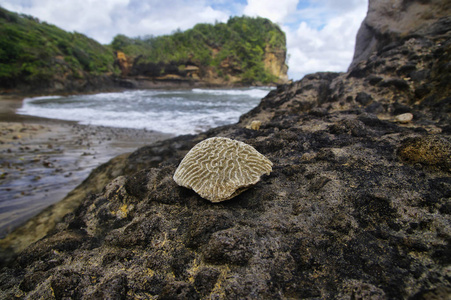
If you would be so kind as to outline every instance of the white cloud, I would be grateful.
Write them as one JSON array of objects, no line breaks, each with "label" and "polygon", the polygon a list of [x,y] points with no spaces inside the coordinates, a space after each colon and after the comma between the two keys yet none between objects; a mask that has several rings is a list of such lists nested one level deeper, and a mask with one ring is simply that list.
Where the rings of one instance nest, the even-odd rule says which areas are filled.
[{"label": "white cloud", "polygon": [[31,15],[37,17],[41,20],[54,24],[66,30],[84,33],[103,42],[101,36],[96,36],[97,33],[105,32],[105,29],[113,27],[113,23],[110,14],[117,10],[122,10],[127,4],[128,0],[91,1],[81,2],[69,0],[52,1],[50,0],[33,0],[27,1],[27,5],[19,5],[16,1],[6,0],[2,5],[6,8],[15,11]]},{"label": "white cloud", "polygon": [[356,35],[367,9],[368,0],[351,0],[347,1],[325,0],[248,0],[248,4],[244,10],[244,14],[252,16],[258,15],[269,19],[281,25],[287,36],[287,45],[289,57],[289,78],[300,79],[306,74],[320,71],[345,71],[352,60]]},{"label": "white cloud", "polygon": [[[216,20],[224,22],[228,19],[229,14],[216,10],[209,6],[203,6],[194,4],[190,4],[185,1],[177,1],[176,9],[169,5],[164,7],[159,4],[159,6],[138,6],[128,10],[117,16],[116,27],[116,33],[120,33],[132,37],[148,35],[156,35],[169,34],[177,29],[186,30],[198,23],[214,23]],[[142,16],[137,18],[137,13]]]},{"label": "white cloud", "polygon": [[[281,26],[287,35],[287,46],[290,57],[289,62],[289,74],[292,79],[301,79],[304,75],[320,71],[346,71],[353,57],[356,34],[366,13],[367,7],[367,0],[352,0],[352,4],[344,8],[336,5],[337,1],[319,0],[312,2],[322,5],[310,7],[296,12],[300,18],[306,20],[295,26]],[[344,2],[340,0],[340,5]]]},{"label": "white cloud", "polygon": [[156,0],[139,1],[135,0],[95,0],[87,1],[65,0],[28,0],[26,4],[21,3],[14,0],[4,0],[2,6],[10,10],[31,15],[69,31],[75,31],[83,33],[102,43],[110,43],[113,37],[119,33],[133,37],[141,35],[156,35],[169,34],[178,29],[186,30],[198,23],[213,23],[217,20],[224,22],[229,18],[229,13],[213,9],[207,1],[169,0],[164,1]]},{"label": "white cloud", "polygon": [[115,35],[120,33],[131,37],[168,34],[178,29],[185,30],[199,23],[226,22],[230,15],[245,15],[265,17],[279,24],[286,33],[289,58],[289,78],[300,79],[304,74],[321,71],[345,71],[352,59],[356,33],[366,13],[368,0],[351,0],[347,1],[323,0],[246,0],[207,0],[91,0],[87,1],[69,0],[2,0],[1,6],[10,10],[31,15],[69,31],[75,31],[83,33],[102,43],[110,43]]},{"label": "white cloud", "polygon": [[250,16],[258,16],[267,18],[277,23],[282,23],[286,18],[289,15],[296,10],[296,7],[298,3],[298,0],[280,0],[276,1],[272,0],[248,0],[248,5],[244,9],[243,14]]}]

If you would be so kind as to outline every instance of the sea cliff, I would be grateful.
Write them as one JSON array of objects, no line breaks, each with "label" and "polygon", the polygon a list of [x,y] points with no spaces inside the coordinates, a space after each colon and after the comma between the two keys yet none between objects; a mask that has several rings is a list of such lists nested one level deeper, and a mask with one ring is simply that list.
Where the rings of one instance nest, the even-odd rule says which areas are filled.
[{"label": "sea cliff", "polygon": [[176,32],[168,36],[137,38],[131,39],[122,35],[116,36],[112,43],[121,72],[119,83],[127,87],[138,87],[142,88],[163,86],[170,83],[181,86],[215,86],[270,85],[288,82],[286,59],[286,40],[284,32],[278,26],[267,19],[262,18],[232,17],[227,23],[209,24],[199,24],[184,32]]},{"label": "sea cliff", "polygon": [[166,36],[139,38],[131,38],[121,35],[116,36],[110,45],[102,45],[96,41],[82,34],[68,32],[31,16],[10,12],[0,7],[0,94],[63,94],[97,92],[128,88],[174,88],[272,85],[287,82],[286,47],[285,33],[275,24],[264,18],[236,17],[230,19],[227,23],[210,24],[199,24],[187,31],[178,31]]},{"label": "sea cliff", "polygon": [[[270,92],[255,109],[242,116],[238,124],[213,129],[198,135],[181,136],[144,147],[131,154],[118,157],[94,171],[87,180],[59,205],[80,203],[58,223],[51,226],[43,238],[3,261],[1,288],[4,297],[35,298],[74,298],[243,299],[295,299],[299,298],[332,299],[448,299],[451,294],[451,284],[449,279],[451,228],[449,221],[451,210],[451,104],[449,96],[450,80],[451,30],[450,5],[445,1],[396,1],[370,1],[368,14],[358,35],[355,59],[346,73],[315,73]],[[190,190],[177,186],[172,177],[182,158],[198,142],[213,136],[230,137],[250,144],[274,163],[273,171],[253,187],[231,200],[215,204],[206,201]],[[400,35],[386,33],[388,22],[396,27],[400,15],[420,16],[411,28],[406,25]],[[21,250],[25,245],[14,244],[20,236],[13,236],[1,244]],[[249,129],[249,123],[259,120],[262,124],[258,130]],[[22,234],[33,234],[31,225]],[[38,218],[28,224],[41,224]],[[85,195],[87,188],[96,194]]]}]

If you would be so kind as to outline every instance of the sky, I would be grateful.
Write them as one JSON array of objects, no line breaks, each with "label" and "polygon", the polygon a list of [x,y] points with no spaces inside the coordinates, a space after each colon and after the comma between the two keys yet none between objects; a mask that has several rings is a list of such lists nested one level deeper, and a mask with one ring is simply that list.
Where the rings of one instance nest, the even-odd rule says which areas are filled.
[{"label": "sky", "polygon": [[37,0],[0,0],[0,5],[8,10],[33,16],[66,30],[82,33],[104,44],[109,44],[117,33],[131,37],[170,34],[178,29],[185,30],[192,28],[197,23],[227,22],[230,16],[258,16],[267,18],[280,26],[287,36],[288,64],[289,68],[288,73],[290,79],[297,80],[307,74],[322,71],[346,71],[353,57],[356,34],[367,12],[368,0],[171,0]]}]

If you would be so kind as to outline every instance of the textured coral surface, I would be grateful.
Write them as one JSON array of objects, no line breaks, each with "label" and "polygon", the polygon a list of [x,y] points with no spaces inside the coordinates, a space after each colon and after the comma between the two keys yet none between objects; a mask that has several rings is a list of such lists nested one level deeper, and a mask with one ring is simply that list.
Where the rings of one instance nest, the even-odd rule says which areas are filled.
[{"label": "textured coral surface", "polygon": [[192,148],[183,159],[176,171],[174,175],[174,179],[180,186],[184,186],[192,189],[197,192],[200,196],[213,202],[218,202],[230,199],[242,192],[248,187],[258,182],[263,174],[269,175],[272,169],[272,163],[251,146],[239,141],[232,140],[228,138],[218,137],[214,137],[203,141]]}]

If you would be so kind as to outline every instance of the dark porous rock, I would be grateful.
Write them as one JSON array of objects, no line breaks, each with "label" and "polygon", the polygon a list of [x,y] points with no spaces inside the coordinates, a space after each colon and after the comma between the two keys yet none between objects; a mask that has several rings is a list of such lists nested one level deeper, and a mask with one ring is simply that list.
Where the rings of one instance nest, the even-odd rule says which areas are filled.
[{"label": "dark porous rock", "polygon": [[[5,299],[347,299],[448,299],[451,294],[450,268],[451,248],[451,132],[449,63],[451,50],[451,33],[445,15],[451,15],[448,1],[370,1],[370,10],[359,34],[356,60],[347,73],[321,73],[311,74],[291,84],[279,86],[263,98],[259,106],[241,117],[239,123],[216,128],[197,135],[180,136],[141,148],[129,155],[123,155],[100,167],[72,194],[74,198],[102,183],[103,192],[83,197],[81,203],[41,239],[21,251],[2,258],[0,277],[0,296]],[[256,184],[234,198],[217,204],[206,201],[191,190],[178,186],[172,177],[180,161],[195,144],[210,137],[226,137],[246,142],[273,162],[273,170]],[[406,124],[396,122],[396,115],[408,112],[415,117]],[[262,122],[258,131],[245,128],[253,121]]]},{"label": "dark porous rock", "polygon": [[359,103],[364,106],[366,106],[370,103],[371,103],[373,99],[372,98],[371,96],[364,92],[359,92],[357,95],[355,100]]},{"label": "dark porous rock", "polygon": [[409,87],[409,85],[405,80],[397,78],[393,78],[395,79],[388,79],[381,82],[378,84],[382,87],[394,87],[398,89],[408,89]]},{"label": "dark porous rock", "polygon": [[201,296],[205,296],[209,295],[214,288],[218,280],[221,273],[220,271],[214,268],[209,267],[207,268],[203,268],[197,272],[197,273],[194,278],[194,287],[198,292]]},{"label": "dark porous rock", "polygon": [[251,244],[252,240],[253,240],[252,233],[244,229],[238,228],[234,228],[216,232],[212,235],[208,243],[204,247],[204,259],[208,262],[215,264],[237,264],[244,265],[253,256]]},{"label": "dark porous rock", "polygon": [[92,295],[92,299],[126,299],[128,287],[127,276],[123,273],[115,275],[105,280],[100,284],[96,290]]},{"label": "dark porous rock", "polygon": [[375,85],[379,83],[379,82],[383,80],[383,78],[378,76],[372,75],[370,75],[366,77],[366,80],[370,83],[368,84]]},{"label": "dark porous rock", "polygon": [[376,114],[385,113],[386,111],[386,110],[383,105],[379,102],[373,102],[365,108],[365,111],[369,113]]},{"label": "dark porous rock", "polygon": [[406,113],[410,113],[412,109],[410,106],[398,103],[394,103],[393,107],[394,109],[393,113],[394,115],[398,115]]}]

